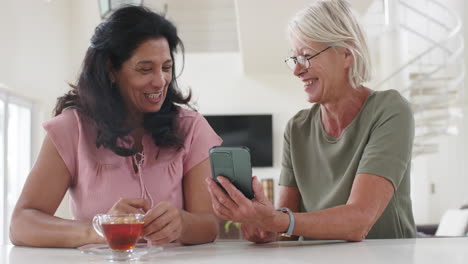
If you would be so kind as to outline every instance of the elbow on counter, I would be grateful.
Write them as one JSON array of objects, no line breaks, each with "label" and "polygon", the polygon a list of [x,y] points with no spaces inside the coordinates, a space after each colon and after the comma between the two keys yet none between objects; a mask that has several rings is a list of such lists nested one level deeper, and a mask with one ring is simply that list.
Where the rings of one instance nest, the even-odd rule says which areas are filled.
[{"label": "elbow on counter", "polygon": [[360,242],[364,240],[367,236],[368,232],[356,232],[356,234],[350,234],[347,238],[346,240],[352,242]]},{"label": "elbow on counter", "polygon": [[361,225],[352,231],[347,234],[346,235],[346,240],[352,242],[360,242],[364,240],[365,240],[373,225],[371,224],[365,224]]},{"label": "elbow on counter", "polygon": [[215,241],[218,236],[218,233],[219,231],[217,227],[216,230],[212,235],[212,236],[207,239],[206,243],[210,243],[215,242]]},{"label": "elbow on counter", "polygon": [[369,233],[376,221],[377,217],[375,210],[369,210],[365,207],[355,207],[355,218],[352,219],[353,224],[349,227],[350,229],[345,236],[347,241],[355,242],[359,242],[363,241],[367,237]]},{"label": "elbow on counter", "polygon": [[30,246],[35,247],[33,239],[35,233],[26,222],[25,215],[20,211],[14,211],[11,220],[9,228],[9,237],[12,244],[16,246]]},{"label": "elbow on counter", "polygon": [[12,244],[16,246],[27,246],[27,243],[23,243],[25,242],[20,239],[20,236],[17,231],[18,228],[16,226],[15,221],[16,220],[12,219],[9,230],[9,237]]}]

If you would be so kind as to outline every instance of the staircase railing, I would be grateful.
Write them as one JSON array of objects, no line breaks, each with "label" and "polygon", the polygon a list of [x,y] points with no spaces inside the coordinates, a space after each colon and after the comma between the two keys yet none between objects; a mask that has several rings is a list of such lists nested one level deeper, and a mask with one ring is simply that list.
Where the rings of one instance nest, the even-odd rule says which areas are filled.
[{"label": "staircase railing", "polygon": [[[426,44],[426,48],[414,55],[376,85],[377,90],[395,78],[403,78],[407,84],[400,92],[405,95],[412,105],[415,114],[416,132],[413,150],[413,157],[438,151],[438,144],[434,141],[438,137],[457,133],[455,122],[457,118],[461,116],[461,111],[458,104],[462,93],[465,75],[465,68],[463,60],[464,44],[462,33],[462,21],[458,14],[445,4],[436,0],[426,0],[426,3],[438,8],[442,15],[444,11],[453,19],[452,23],[434,16],[435,14],[422,8],[416,8],[402,0],[397,1],[399,11],[411,13],[411,15],[426,20],[425,26],[429,25],[443,31],[444,35],[438,40],[435,35],[420,33],[424,31],[409,24],[405,19],[401,19],[399,27],[406,32],[413,35]],[[434,56],[435,52],[439,52],[438,56]]]}]

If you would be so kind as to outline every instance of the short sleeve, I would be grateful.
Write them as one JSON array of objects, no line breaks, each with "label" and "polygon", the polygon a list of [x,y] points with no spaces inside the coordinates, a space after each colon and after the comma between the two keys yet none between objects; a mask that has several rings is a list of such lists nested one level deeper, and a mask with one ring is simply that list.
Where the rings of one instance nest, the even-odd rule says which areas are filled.
[{"label": "short sleeve", "polygon": [[293,121],[293,119],[291,119],[288,123],[285,130],[284,135],[283,147],[282,162],[282,167],[280,175],[279,184],[280,185],[293,187],[297,187],[297,185],[294,173],[292,166],[291,156],[290,141],[290,137],[291,125]]},{"label": "short sleeve", "polygon": [[190,170],[201,162],[209,157],[209,149],[214,146],[218,146],[222,144],[222,140],[215,132],[204,117],[198,113],[193,112],[188,116],[182,117],[182,123],[186,128],[186,137],[185,142],[186,154],[183,161],[183,173],[184,175]]},{"label": "short sleeve", "polygon": [[358,167],[357,173],[374,174],[385,178],[392,182],[393,186],[397,190],[404,176],[411,159],[412,148],[414,136],[414,120],[412,111],[408,102],[398,95],[398,101],[391,103],[380,113],[375,113],[380,115],[377,119],[376,125],[371,134]]},{"label": "short sleeve", "polygon": [[65,164],[72,178],[76,175],[77,167],[76,169],[77,151],[78,147],[77,147],[80,129],[79,128],[80,124],[78,116],[75,110],[66,110],[59,115],[44,123],[43,124],[44,129],[47,131],[49,137],[55,146],[58,152]]}]

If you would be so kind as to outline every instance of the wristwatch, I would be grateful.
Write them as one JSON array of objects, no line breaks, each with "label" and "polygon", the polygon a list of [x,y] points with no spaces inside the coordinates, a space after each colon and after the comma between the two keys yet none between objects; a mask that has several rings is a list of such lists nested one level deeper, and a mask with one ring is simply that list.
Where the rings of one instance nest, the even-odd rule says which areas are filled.
[{"label": "wristwatch", "polygon": [[293,212],[288,208],[286,207],[282,207],[284,208],[280,208],[276,210],[285,213],[287,213],[289,216],[289,220],[290,220],[288,228],[286,233],[280,233],[280,236],[287,237],[291,237],[292,235],[295,223],[295,220]]}]

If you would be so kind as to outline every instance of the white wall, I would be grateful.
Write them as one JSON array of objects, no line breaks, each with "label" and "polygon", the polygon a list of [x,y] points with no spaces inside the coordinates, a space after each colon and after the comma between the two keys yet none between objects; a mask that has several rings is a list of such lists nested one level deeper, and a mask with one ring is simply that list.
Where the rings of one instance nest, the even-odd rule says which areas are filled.
[{"label": "white wall", "polygon": [[94,32],[95,27],[101,22],[98,5],[98,1],[94,0],[83,0],[75,1],[71,0],[71,26],[70,31],[72,32],[70,42],[71,55],[69,63],[72,76],[72,82],[75,82],[81,66],[81,64],[87,49],[90,44],[90,40]]},{"label": "white wall", "polygon": [[[0,10],[0,41],[1,45],[0,54],[0,83],[4,83],[12,93],[32,100],[36,103],[39,122],[36,127],[40,130],[39,126],[42,121],[49,119],[52,111],[50,105],[54,104],[56,97],[65,86],[69,75],[69,69],[63,65],[68,65],[69,59],[70,33],[69,26],[70,22],[69,17],[69,0],[53,1],[21,0],[22,1],[3,0]],[[38,152],[43,134],[37,133],[34,137],[33,153]]]}]

